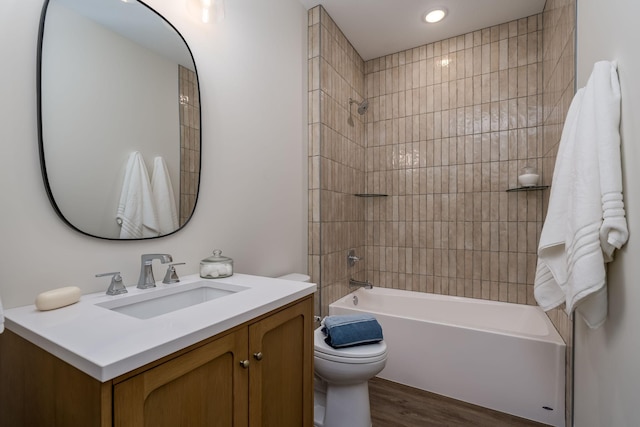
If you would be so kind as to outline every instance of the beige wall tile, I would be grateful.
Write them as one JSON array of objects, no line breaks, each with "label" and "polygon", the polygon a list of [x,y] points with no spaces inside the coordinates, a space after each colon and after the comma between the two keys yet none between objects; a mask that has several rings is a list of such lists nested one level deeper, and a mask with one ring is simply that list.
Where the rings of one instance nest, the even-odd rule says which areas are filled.
[{"label": "beige wall tile", "polygon": [[[547,193],[504,193],[504,189],[517,185],[517,173],[524,164],[534,163],[542,173],[544,182],[549,184],[563,117],[570,100],[573,81],[571,66],[560,66],[573,51],[566,39],[573,37],[573,31],[560,30],[537,15],[363,62],[327,13],[320,6],[309,11],[310,142],[310,250],[316,255],[310,268],[323,288],[323,307],[348,292],[346,284],[350,275],[375,280],[375,285],[535,305],[532,287],[537,245],[546,202]],[[345,261],[346,249],[353,246],[366,255],[366,267],[348,272]],[[369,99],[371,109],[361,117],[348,105],[348,98]],[[388,198],[355,200],[355,191],[389,193]],[[564,324],[561,312],[553,323]]]},{"label": "beige wall tile", "polygon": [[535,253],[542,215],[542,194],[506,194],[503,190],[517,184],[517,175],[524,162],[544,167],[540,157],[544,151],[538,139],[537,128],[543,116],[540,54],[541,27],[537,16],[470,33],[367,62],[365,68],[365,95],[373,102],[363,131],[366,148],[366,192],[383,191],[392,196],[379,201],[378,210],[363,215],[375,224],[367,225],[367,252],[375,255],[379,270],[386,272],[378,286],[413,286],[419,290],[522,303],[532,303],[525,286],[532,283],[528,256]]}]

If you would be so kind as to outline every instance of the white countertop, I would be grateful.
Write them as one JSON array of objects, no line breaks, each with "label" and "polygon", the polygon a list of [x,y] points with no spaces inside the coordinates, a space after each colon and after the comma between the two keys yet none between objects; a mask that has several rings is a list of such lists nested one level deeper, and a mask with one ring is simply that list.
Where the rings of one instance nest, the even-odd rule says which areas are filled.
[{"label": "white countertop", "polygon": [[[104,382],[243,323],[313,293],[316,289],[316,284],[240,274],[222,279],[201,279],[198,274],[182,277],[180,283],[167,285],[157,282],[157,288],[141,290],[134,285],[127,287],[128,293],[111,297],[102,292],[83,295],[78,303],[50,311],[39,311],[32,305],[5,310],[5,325],[10,330],[100,381]],[[95,305],[144,293],[150,293],[186,285],[197,281],[203,281],[241,286],[247,289],[237,293],[151,318],[142,320]]]}]

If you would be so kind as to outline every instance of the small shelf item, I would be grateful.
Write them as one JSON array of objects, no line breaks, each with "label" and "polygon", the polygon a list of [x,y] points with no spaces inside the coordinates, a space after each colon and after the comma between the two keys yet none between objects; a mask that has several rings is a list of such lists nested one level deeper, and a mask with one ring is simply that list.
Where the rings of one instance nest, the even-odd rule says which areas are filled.
[{"label": "small shelf item", "polygon": [[358,193],[354,195],[357,197],[369,198],[376,197],[388,197],[388,195],[387,194],[369,193]]},{"label": "small shelf item", "polygon": [[528,186],[513,188],[507,189],[506,192],[512,192],[531,191],[537,191],[544,190],[549,188],[549,185],[542,185],[540,186]]},{"label": "small shelf item", "polygon": [[525,166],[521,171],[521,173],[518,177],[519,184],[523,187],[533,187],[538,186],[539,175],[535,167],[531,166]]}]

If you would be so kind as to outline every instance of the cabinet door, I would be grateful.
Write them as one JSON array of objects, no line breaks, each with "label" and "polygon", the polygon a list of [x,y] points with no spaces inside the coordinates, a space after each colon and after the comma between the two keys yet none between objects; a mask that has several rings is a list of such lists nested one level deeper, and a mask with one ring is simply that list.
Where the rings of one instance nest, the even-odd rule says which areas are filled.
[{"label": "cabinet door", "polygon": [[246,427],[248,422],[248,403],[247,398],[248,370],[239,363],[247,357],[247,330],[245,328],[215,340],[114,386],[114,425],[138,427],[183,426],[195,427],[202,426]]},{"label": "cabinet door", "polygon": [[313,304],[312,298],[307,298],[300,303],[278,312],[254,324],[249,327],[249,350],[251,362],[249,384],[249,397],[250,403],[249,414],[251,427],[313,427],[313,332],[312,328]]}]

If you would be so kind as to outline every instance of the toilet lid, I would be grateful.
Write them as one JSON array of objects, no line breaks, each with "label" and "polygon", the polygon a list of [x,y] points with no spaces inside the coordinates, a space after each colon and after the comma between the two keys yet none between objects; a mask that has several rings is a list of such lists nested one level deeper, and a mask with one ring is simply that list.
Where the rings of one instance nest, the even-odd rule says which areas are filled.
[{"label": "toilet lid", "polygon": [[337,349],[330,346],[324,341],[327,336],[321,331],[322,327],[320,327],[315,330],[314,341],[315,352],[347,359],[351,358],[355,359],[374,358],[378,356],[385,356],[387,348],[385,341],[384,340],[377,343],[361,345],[350,347],[346,347]]}]

